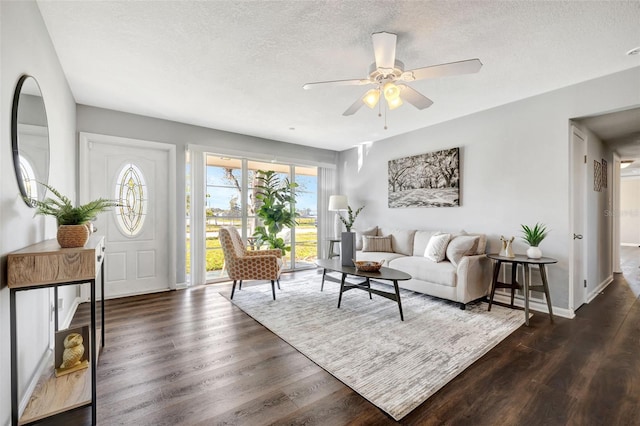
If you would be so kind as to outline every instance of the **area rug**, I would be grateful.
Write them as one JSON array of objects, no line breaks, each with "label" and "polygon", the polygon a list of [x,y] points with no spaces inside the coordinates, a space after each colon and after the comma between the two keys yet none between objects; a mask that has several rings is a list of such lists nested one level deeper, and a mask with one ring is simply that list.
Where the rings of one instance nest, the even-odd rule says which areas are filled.
[{"label": "area rug", "polygon": [[[371,301],[367,292],[354,289],[343,294],[341,309],[337,309],[339,285],[328,281],[320,292],[320,276],[310,275],[303,279],[282,282],[276,301],[272,301],[271,285],[245,286],[234,294],[233,303],[321,367],[398,421],[401,419],[524,323],[522,311],[495,306],[488,312],[486,303],[471,303],[463,312],[457,304],[402,289],[401,297],[405,321],[401,322],[397,303],[375,295]],[[388,290],[392,287],[374,282],[373,287]]]}]

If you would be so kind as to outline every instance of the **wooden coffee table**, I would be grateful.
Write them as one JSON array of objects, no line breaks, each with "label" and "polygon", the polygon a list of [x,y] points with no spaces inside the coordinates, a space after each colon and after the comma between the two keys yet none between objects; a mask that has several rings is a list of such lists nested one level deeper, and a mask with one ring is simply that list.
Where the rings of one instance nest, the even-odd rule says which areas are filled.
[{"label": "wooden coffee table", "polygon": [[[353,266],[342,266],[340,259],[320,259],[315,262],[319,267],[323,268],[323,272],[322,287],[325,279],[339,282],[334,278],[326,276],[327,271],[333,271],[341,274],[341,280],[339,281],[341,285],[338,303],[338,308],[340,308],[343,293],[352,289],[360,289],[369,292],[369,295],[374,294],[397,302],[399,309],[401,320],[404,321],[400,295],[398,281],[408,280],[412,279],[411,275],[395,269],[382,267],[378,272],[367,272],[359,270]],[[371,288],[370,283],[370,279],[393,281],[395,293],[387,292]],[[348,274],[358,277],[365,278],[365,281],[358,283],[350,283],[345,281]]]}]

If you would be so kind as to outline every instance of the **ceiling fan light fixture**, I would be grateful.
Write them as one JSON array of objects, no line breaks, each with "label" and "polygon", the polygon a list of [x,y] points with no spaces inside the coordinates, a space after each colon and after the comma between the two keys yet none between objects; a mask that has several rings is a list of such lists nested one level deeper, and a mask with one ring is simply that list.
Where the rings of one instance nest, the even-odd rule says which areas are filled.
[{"label": "ceiling fan light fixture", "polygon": [[394,99],[399,98],[400,94],[400,90],[398,86],[393,83],[394,82],[388,81],[383,87],[383,91],[385,99],[389,102]]},{"label": "ceiling fan light fixture", "polygon": [[380,94],[380,93],[379,89],[370,89],[364,96],[362,100],[369,108],[373,109],[377,104],[379,100]]},{"label": "ceiling fan light fixture", "polygon": [[390,110],[393,110],[401,106],[403,103],[402,99],[399,96],[394,98],[389,100],[390,99],[387,100],[388,106]]}]

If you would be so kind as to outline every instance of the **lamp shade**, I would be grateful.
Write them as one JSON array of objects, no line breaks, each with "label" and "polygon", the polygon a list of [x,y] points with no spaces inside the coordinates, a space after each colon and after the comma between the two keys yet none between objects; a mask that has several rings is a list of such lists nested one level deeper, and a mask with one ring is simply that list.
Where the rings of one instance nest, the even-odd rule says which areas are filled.
[{"label": "lamp shade", "polygon": [[363,98],[363,102],[370,108],[374,108],[377,104],[380,96],[380,92],[379,89],[372,89],[367,92]]},{"label": "lamp shade", "polygon": [[348,201],[346,195],[330,195],[328,210],[331,211],[344,211],[348,210]]}]

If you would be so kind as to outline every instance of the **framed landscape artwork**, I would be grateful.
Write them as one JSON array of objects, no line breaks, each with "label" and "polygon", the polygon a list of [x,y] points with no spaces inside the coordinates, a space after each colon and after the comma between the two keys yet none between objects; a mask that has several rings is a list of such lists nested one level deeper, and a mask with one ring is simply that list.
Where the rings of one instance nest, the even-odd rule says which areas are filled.
[{"label": "framed landscape artwork", "polygon": [[415,207],[454,207],[460,205],[459,189],[460,191],[459,148],[454,148],[391,160],[388,164],[388,204],[390,208]]}]

